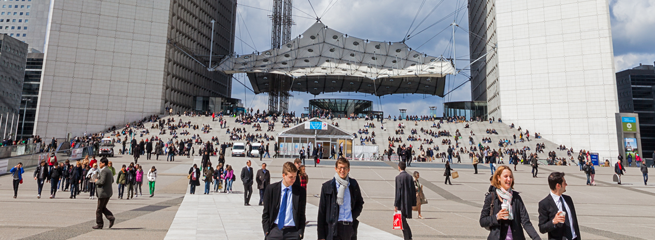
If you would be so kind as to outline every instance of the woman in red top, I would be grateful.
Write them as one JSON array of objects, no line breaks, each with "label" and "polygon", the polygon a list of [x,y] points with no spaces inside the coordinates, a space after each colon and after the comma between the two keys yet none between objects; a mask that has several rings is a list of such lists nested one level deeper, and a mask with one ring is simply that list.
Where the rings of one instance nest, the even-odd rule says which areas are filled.
[{"label": "woman in red top", "polygon": [[305,188],[306,191],[307,187],[308,181],[308,176],[306,173],[305,169],[305,165],[301,165],[299,169],[299,173],[298,175],[300,178],[300,183],[301,187]]}]

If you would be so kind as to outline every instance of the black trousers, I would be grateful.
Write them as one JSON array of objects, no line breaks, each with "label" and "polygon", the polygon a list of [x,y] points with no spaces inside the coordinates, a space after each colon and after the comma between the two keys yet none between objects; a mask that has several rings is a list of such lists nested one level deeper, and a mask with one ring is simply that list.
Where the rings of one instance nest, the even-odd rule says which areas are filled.
[{"label": "black trousers", "polygon": [[475,170],[475,174],[478,174],[477,164],[473,164]]},{"label": "black trousers", "polygon": [[147,160],[150,160],[151,158],[151,153],[149,150],[147,153]]},{"label": "black trousers", "polygon": [[537,167],[533,167],[532,171],[533,175],[533,177],[536,177],[538,172],[538,168]]},{"label": "black trousers", "polygon": [[51,181],[51,188],[50,192],[53,197],[54,197],[57,191],[57,189],[58,181]]},{"label": "black trousers", "polygon": [[404,239],[407,240],[412,239],[412,234],[411,229],[408,224],[407,221],[406,216],[405,214],[401,214],[401,216],[403,228],[402,232],[403,232]]},{"label": "black trousers", "polygon": [[452,186],[450,179],[450,175],[448,175],[447,177],[446,175],[445,182],[443,183],[447,184],[451,184]]},{"label": "black trousers", "polygon": [[115,219],[112,212],[106,207],[110,198],[98,198],[98,201],[96,213],[96,222],[98,226],[103,226],[104,224],[103,217],[103,213],[107,219],[111,221]]},{"label": "black trousers", "polygon": [[244,183],[244,200],[246,204],[250,204],[249,203],[252,193],[252,184],[248,185],[245,185]]},{"label": "black trousers", "polygon": [[289,227],[282,229],[283,230],[278,229],[277,225],[275,223],[272,230],[266,235],[265,240],[300,240],[300,234],[298,229],[294,227],[289,228]]},{"label": "black trousers", "polygon": [[337,240],[349,240],[353,239],[353,236],[356,236],[354,229],[353,223],[351,222],[346,225],[342,222],[338,222],[337,225],[336,229],[337,231],[337,235],[332,239]]},{"label": "black trousers", "polygon": [[20,180],[13,180],[13,184],[14,196],[17,196],[18,188],[19,188]]}]

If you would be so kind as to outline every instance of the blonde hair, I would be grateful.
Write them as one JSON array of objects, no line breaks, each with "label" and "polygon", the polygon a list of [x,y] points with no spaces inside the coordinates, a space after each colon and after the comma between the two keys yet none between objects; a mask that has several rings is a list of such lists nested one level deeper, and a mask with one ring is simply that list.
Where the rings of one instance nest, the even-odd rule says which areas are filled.
[{"label": "blonde hair", "polygon": [[285,162],[283,166],[283,174],[293,173],[297,173],[298,172],[298,168],[296,167],[294,163],[290,162]]}]

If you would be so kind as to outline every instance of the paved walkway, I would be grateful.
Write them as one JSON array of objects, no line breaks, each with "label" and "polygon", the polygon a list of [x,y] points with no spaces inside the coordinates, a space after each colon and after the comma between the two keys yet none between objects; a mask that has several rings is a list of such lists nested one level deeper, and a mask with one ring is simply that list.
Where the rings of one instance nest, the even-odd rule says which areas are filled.
[{"label": "paved walkway", "polygon": [[[233,186],[233,194],[211,192],[210,195],[204,195],[204,181],[196,190],[196,194],[192,195],[187,192],[165,238],[166,240],[182,239],[265,239],[261,223],[262,206],[258,206],[259,194],[255,189],[251,199],[251,206],[244,206],[243,186],[238,179]],[[359,227],[358,239],[367,240],[394,239],[403,239],[401,238],[363,223]],[[317,239],[316,223],[318,208],[315,204],[307,204],[306,209],[307,217],[310,221],[305,230],[305,239]],[[272,182],[281,181],[279,169],[272,168]],[[253,160],[253,168],[258,169],[259,161]],[[236,166],[235,174],[239,174],[242,166]],[[200,166],[200,161],[196,158],[196,163]],[[314,198],[312,195],[307,198]]]}]

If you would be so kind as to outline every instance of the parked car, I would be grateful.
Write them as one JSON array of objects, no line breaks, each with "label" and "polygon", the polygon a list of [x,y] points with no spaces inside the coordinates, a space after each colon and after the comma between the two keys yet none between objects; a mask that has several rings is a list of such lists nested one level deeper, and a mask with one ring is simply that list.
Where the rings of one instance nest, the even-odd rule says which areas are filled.
[{"label": "parked car", "polygon": [[232,157],[239,156],[245,157],[246,156],[245,152],[245,144],[243,143],[234,143],[232,147]]},{"label": "parked car", "polygon": [[101,141],[99,148],[99,155],[101,156],[105,156],[114,157],[114,151],[113,149],[115,145],[114,144],[111,138],[103,138]]}]

